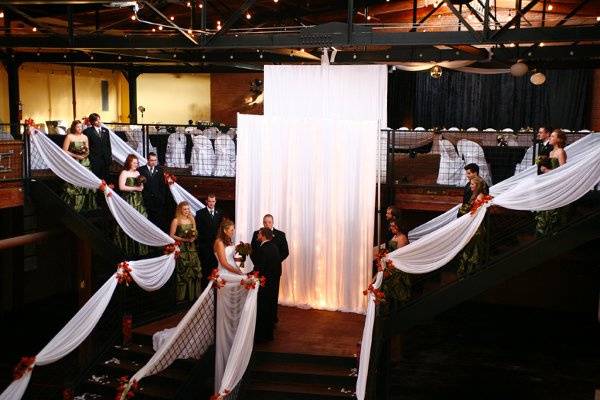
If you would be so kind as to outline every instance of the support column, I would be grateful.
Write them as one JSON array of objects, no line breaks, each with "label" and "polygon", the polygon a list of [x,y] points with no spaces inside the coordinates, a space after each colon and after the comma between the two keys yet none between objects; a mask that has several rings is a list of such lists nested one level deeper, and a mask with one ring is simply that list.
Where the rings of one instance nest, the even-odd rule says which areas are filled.
[{"label": "support column", "polygon": [[129,92],[129,122],[132,124],[137,124],[137,77],[139,76],[139,72],[135,70],[128,70],[125,74],[126,78],[128,82]]},{"label": "support column", "polygon": [[22,117],[22,113],[19,109],[20,100],[19,83],[19,75],[18,71],[20,63],[15,60],[11,54],[11,58],[6,62],[5,66],[7,71],[8,79],[9,110],[11,129],[11,133],[14,137],[18,137],[20,134],[20,124]]}]

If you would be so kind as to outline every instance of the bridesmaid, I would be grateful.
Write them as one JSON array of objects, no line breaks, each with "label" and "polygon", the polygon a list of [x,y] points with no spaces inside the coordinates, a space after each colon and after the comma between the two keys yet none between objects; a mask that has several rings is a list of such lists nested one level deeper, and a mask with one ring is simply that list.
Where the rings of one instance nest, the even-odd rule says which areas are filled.
[{"label": "bridesmaid", "polygon": [[[87,136],[82,133],[83,128],[82,124],[78,119],[72,122],[63,144],[63,150],[85,167],[90,169],[90,162],[88,157],[89,153],[89,145]],[[61,196],[62,199],[77,212],[83,212],[93,210],[97,208],[95,190],[79,187],[66,182],[64,186],[64,190]]]},{"label": "bridesmaid", "polygon": [[201,294],[201,265],[194,242],[197,236],[195,220],[191,212],[190,205],[186,200],[177,205],[175,213],[175,217],[172,221],[170,229],[170,236],[174,239],[180,242],[180,253],[176,265],[176,298],[177,302],[182,302],[186,300],[191,301],[195,300]]},{"label": "bridesmaid", "polygon": [[[123,170],[120,173],[118,182],[122,197],[135,209],[146,218],[147,215],[143,201],[142,193],[144,185],[139,179],[140,175],[138,171],[139,161],[135,155],[131,154],[126,158]],[[131,238],[117,225],[115,238],[117,245],[129,256],[135,257],[140,256],[144,256],[148,254],[148,246],[140,243]]]},{"label": "bridesmaid", "polygon": [[[480,265],[486,261],[487,257],[487,247],[485,221],[482,223],[474,235],[458,256],[458,266],[457,273],[458,277],[462,279],[467,275],[476,271]],[[477,209],[486,196],[485,193],[485,181],[477,175],[470,179],[470,187],[472,195],[468,203],[464,204],[459,211],[459,217]]]},{"label": "bridesmaid", "polygon": [[[384,279],[382,283],[382,289],[386,295],[399,301],[400,302],[404,302],[410,299],[411,295],[411,283],[409,274],[398,269],[394,268],[392,270],[388,270],[390,275]],[[389,229],[392,236],[390,240],[386,244],[386,248],[390,253],[409,244],[409,240],[407,234],[401,229],[396,219],[389,223]]]}]

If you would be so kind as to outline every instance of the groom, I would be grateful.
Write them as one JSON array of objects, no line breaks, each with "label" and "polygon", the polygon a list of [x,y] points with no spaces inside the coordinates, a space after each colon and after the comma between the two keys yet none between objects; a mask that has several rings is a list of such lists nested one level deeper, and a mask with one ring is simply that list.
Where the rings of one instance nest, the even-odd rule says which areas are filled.
[{"label": "groom", "polygon": [[273,233],[271,229],[264,227],[259,229],[256,240],[260,243],[256,251],[252,251],[251,258],[254,264],[254,270],[257,271],[266,278],[265,286],[260,288],[258,294],[258,304],[256,330],[255,337],[257,341],[269,341],[273,340],[273,335],[278,299],[279,282],[282,270],[281,265],[281,256],[278,248],[273,239]]}]

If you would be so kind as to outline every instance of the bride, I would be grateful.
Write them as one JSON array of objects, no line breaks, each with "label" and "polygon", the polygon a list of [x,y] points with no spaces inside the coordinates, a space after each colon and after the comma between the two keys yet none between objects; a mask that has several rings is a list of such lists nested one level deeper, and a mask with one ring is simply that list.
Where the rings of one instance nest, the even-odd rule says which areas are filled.
[{"label": "bride", "polygon": [[224,272],[226,271],[232,274],[241,275],[245,274],[236,264],[234,257],[235,251],[235,247],[233,244],[233,238],[235,231],[235,226],[232,220],[224,219],[219,227],[214,245],[214,251],[219,264],[219,272]]}]

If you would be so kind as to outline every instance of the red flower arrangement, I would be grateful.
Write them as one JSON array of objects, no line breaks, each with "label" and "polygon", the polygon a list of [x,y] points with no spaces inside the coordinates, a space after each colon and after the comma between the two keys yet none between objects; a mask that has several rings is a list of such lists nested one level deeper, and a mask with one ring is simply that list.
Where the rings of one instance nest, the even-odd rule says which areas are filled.
[{"label": "red flower arrangement", "polygon": [[473,216],[477,211],[482,205],[488,203],[491,199],[492,201],[493,197],[489,195],[486,195],[482,198],[484,199],[478,200],[476,199],[473,203],[473,204],[470,212]]},{"label": "red flower arrangement", "polygon": [[389,259],[385,259],[385,262],[379,262],[378,271],[382,271],[383,272],[383,276],[384,278],[388,278],[394,270],[395,268],[393,261]]},{"label": "red flower arrangement", "polygon": [[247,279],[243,279],[239,282],[242,287],[243,285],[246,290],[255,289],[258,283],[260,287],[264,287],[266,283],[266,278],[263,276],[259,276],[259,272],[257,271],[253,271],[255,272],[252,272],[247,275]]},{"label": "red flower arrangement", "polygon": [[117,273],[116,278],[119,284],[125,284],[127,287],[133,280],[130,274],[131,273],[131,269],[126,261],[122,262],[117,265]]},{"label": "red flower arrangement", "polygon": [[368,295],[370,291],[374,296],[374,300],[375,304],[379,304],[383,302],[385,302],[385,293],[382,291],[374,287],[371,283],[368,288],[362,292],[364,295]]},{"label": "red flower arrangement", "polygon": [[36,358],[33,356],[29,357],[22,357],[21,359],[14,369],[13,374],[14,381],[15,380],[17,380],[21,378],[25,375],[25,373],[32,370],[35,363]]},{"label": "red flower arrangement", "polygon": [[135,392],[139,386],[138,382],[134,379],[130,384],[128,376],[124,376],[119,379],[119,386],[116,393],[115,400],[123,400],[132,398],[135,396]]},{"label": "red flower arrangement", "polygon": [[224,389],[223,394],[219,393],[215,393],[214,395],[210,397],[210,400],[221,400],[230,393],[230,390],[225,390]]},{"label": "red flower arrangement", "polygon": [[178,258],[180,253],[179,248],[179,246],[182,244],[178,241],[173,242],[175,243],[169,244],[164,246],[163,251],[164,249],[164,254],[168,254],[175,253],[175,257]]},{"label": "red flower arrangement", "polygon": [[164,172],[164,182],[169,185],[175,184],[177,180],[175,176],[166,172]]},{"label": "red flower arrangement", "polygon": [[31,118],[27,118],[24,122],[25,125],[29,127],[34,127],[35,123],[33,119]]},{"label": "red flower arrangement", "polygon": [[218,289],[219,289],[225,286],[226,282],[224,279],[220,278],[220,276],[216,267],[215,269],[213,269],[208,279],[214,282],[212,286]]}]

